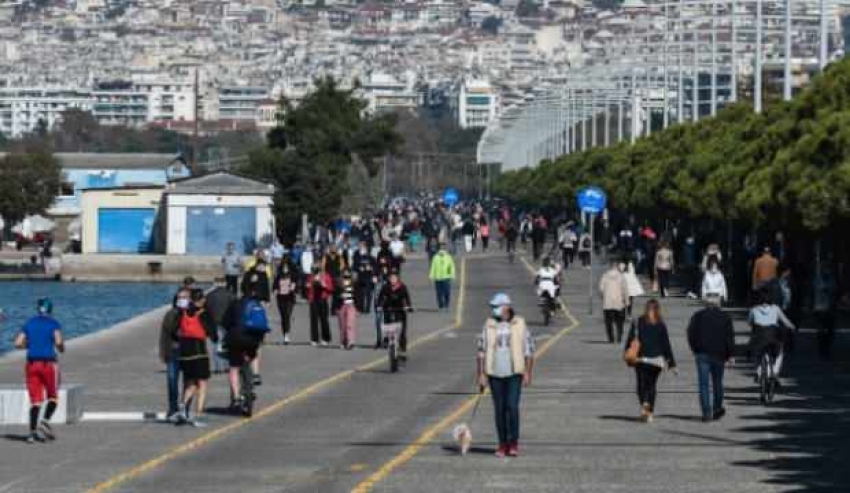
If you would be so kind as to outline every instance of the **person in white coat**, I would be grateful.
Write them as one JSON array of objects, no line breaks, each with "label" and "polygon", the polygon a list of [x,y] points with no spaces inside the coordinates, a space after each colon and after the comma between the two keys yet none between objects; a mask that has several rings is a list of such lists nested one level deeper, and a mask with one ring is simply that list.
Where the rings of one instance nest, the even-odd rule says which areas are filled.
[{"label": "person in white coat", "polygon": [[701,296],[703,300],[707,299],[710,295],[718,296],[723,304],[728,298],[728,293],[724,275],[720,270],[716,261],[710,261],[708,264],[707,269],[703,277],[701,292]]},{"label": "person in white coat", "polygon": [[645,292],[636,274],[634,263],[633,261],[629,260],[625,273],[628,289],[629,303],[627,307],[627,314],[631,319],[633,300],[637,297],[642,296]]}]

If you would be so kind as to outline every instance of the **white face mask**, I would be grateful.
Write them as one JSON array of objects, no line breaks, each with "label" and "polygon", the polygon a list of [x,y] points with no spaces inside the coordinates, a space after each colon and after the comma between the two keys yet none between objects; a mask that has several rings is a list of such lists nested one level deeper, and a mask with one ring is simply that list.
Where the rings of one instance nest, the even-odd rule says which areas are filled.
[{"label": "white face mask", "polygon": [[494,318],[499,319],[501,318],[502,314],[502,308],[498,306],[492,308],[491,312]]},{"label": "white face mask", "polygon": [[619,263],[617,267],[620,272],[625,272],[626,269],[626,265],[622,263],[620,265]]},{"label": "white face mask", "polygon": [[179,298],[176,302],[176,307],[180,309],[186,309],[188,308],[190,304],[190,300],[183,298]]}]

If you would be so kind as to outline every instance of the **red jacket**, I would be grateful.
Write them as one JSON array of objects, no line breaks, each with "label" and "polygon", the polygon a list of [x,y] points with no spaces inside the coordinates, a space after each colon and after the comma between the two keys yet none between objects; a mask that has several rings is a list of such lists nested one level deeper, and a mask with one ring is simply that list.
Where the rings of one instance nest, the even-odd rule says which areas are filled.
[{"label": "red jacket", "polygon": [[[325,273],[320,275],[320,281],[322,286],[321,290],[314,289],[314,280],[315,276],[311,274],[307,278],[307,299],[310,303],[319,299],[324,300],[329,299],[334,290],[334,286],[333,281],[330,275]],[[320,296],[320,298],[316,298],[316,296]]]}]

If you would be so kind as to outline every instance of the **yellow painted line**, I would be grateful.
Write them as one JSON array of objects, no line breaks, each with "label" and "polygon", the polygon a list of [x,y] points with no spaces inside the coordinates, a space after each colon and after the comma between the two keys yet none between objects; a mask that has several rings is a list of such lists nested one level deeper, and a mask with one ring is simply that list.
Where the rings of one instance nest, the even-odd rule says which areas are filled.
[{"label": "yellow painted line", "polygon": [[[279,412],[291,405],[303,400],[332,385],[352,376],[357,372],[374,367],[387,362],[386,356],[354,369],[343,371],[300,390],[294,394],[267,406],[249,418],[237,420],[219,428],[210,431],[194,439],[187,443],[176,447],[156,457],[116,475],[90,488],[86,493],[104,493],[154,470],[165,463],[184,455],[230,433],[247,426],[263,418]],[[466,286],[466,258],[461,261],[457,303],[455,319],[452,324],[420,338],[412,342],[409,346],[409,350],[430,341],[451,330],[458,328],[462,324]]]},{"label": "yellow painted line", "polygon": [[[376,484],[384,480],[397,469],[412,459],[439,434],[451,424],[456,422],[473,408],[478,395],[467,399],[453,411],[438,422],[428,428],[411,444],[352,489],[352,493],[368,493],[372,491]],[[536,360],[542,358],[558,341],[577,328],[581,323],[572,315],[562,297],[565,314],[571,323],[564,328],[538,348],[534,355]],[[519,257],[523,262],[530,272],[534,275],[534,270],[524,257]]]}]

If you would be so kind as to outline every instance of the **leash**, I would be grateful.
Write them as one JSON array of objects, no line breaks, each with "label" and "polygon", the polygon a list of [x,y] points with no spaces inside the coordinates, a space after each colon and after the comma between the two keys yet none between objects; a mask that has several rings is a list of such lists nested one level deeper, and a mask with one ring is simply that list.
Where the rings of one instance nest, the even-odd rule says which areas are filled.
[{"label": "leash", "polygon": [[479,392],[469,420],[470,422],[474,421],[479,409],[481,400],[484,394],[484,392]]}]

